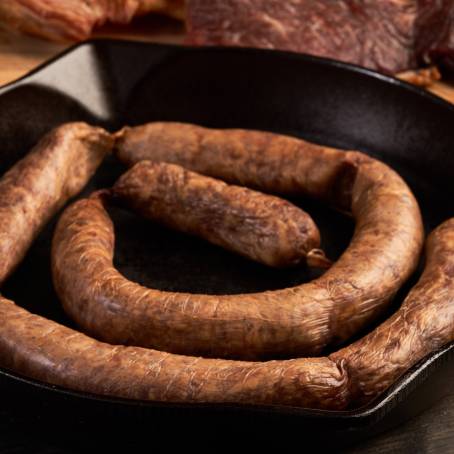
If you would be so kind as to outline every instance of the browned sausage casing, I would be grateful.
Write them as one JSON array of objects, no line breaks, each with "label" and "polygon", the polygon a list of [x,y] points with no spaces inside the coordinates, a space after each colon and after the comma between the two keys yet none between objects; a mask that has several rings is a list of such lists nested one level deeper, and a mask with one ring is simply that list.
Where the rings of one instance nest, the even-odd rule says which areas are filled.
[{"label": "browned sausage casing", "polygon": [[[390,319],[366,337],[328,358],[302,359],[256,363],[186,357],[134,347],[113,346],[96,341],[82,334],[30,313],[0,296],[0,365],[40,380],[78,390],[114,396],[165,401],[258,403],[296,405],[312,408],[341,409],[367,400],[377,395],[408,368],[429,352],[454,339],[454,218],[436,230],[429,238],[427,245],[427,263],[422,278],[406,299],[401,309]],[[27,212],[24,203],[16,203],[12,214],[25,210],[29,219],[37,219],[30,226],[30,231],[1,229],[0,242],[21,241],[30,234],[34,237],[42,225],[42,219],[48,219],[55,208],[51,203],[42,210],[42,218],[36,218],[37,206]],[[33,176],[27,179],[26,195],[40,193],[40,178]],[[62,192],[60,204],[68,194]]]},{"label": "browned sausage casing", "polygon": [[97,341],[85,335],[26,311],[0,296],[0,364],[30,377],[72,389],[105,395],[144,400],[187,402],[224,402],[289,405],[308,407],[344,408],[346,404],[347,384],[345,372],[342,367],[326,358],[298,359],[283,361],[272,361],[263,363],[212,359],[176,355],[137,347],[114,346]]},{"label": "browned sausage casing", "polygon": [[381,325],[365,337],[345,348],[331,355],[330,359],[337,363],[341,360],[348,372],[352,406],[357,406],[366,403],[383,392],[413,365],[427,355],[454,340],[454,218],[451,218],[432,232],[427,241],[426,248],[426,263],[424,272],[416,286],[411,290],[399,310]]},{"label": "browned sausage casing", "polygon": [[198,174],[172,164],[141,161],[122,176],[114,186],[112,192],[116,201],[135,210],[138,214],[174,229],[198,236],[218,245],[266,265],[278,267],[292,266],[306,260],[309,252],[320,247],[320,233],[309,215],[289,202],[280,198],[264,194],[242,187],[227,184],[221,181]]},{"label": "browned sausage casing", "polygon": [[170,122],[155,122],[140,126],[124,128],[116,134],[115,152],[120,161],[131,166],[142,160],[147,160],[177,164],[201,174],[221,179],[229,183],[254,188],[264,192],[289,196],[309,196],[316,199],[320,199],[344,211],[351,211],[356,218],[354,196],[359,196],[361,188],[354,189],[355,180],[361,179],[373,186],[371,200],[375,199],[379,184],[378,178],[391,177],[389,193],[394,189],[404,189],[403,197],[407,197],[409,190],[400,180],[397,184],[395,173],[384,165],[359,152],[348,152],[318,145],[299,139],[283,135],[260,131],[236,129],[212,129],[190,124]]},{"label": "browned sausage casing", "polygon": [[6,279],[22,259],[35,237],[53,214],[70,198],[79,192],[94,173],[106,154],[112,150],[113,140],[107,132],[100,128],[91,127],[84,123],[69,123],[53,130],[42,139],[31,152],[9,170],[0,180],[0,284]]},{"label": "browned sausage casing", "polygon": [[360,161],[353,189],[353,207],[357,217],[357,227],[352,243],[340,259],[320,278],[293,288],[252,294],[230,295],[208,295],[166,292],[146,288],[125,278],[113,266],[114,242],[114,228],[101,200],[96,198],[79,201],[67,209],[59,221],[53,242],[52,261],[54,285],[67,313],[87,332],[104,341],[115,343],[138,345],[181,354],[247,359],[263,359],[275,357],[291,357],[318,354],[328,343],[346,338],[374,317],[390,299],[416,264],[422,238],[421,220],[418,207],[411,193],[403,181],[385,165],[358,154],[329,150],[330,154]]},{"label": "browned sausage casing", "polygon": [[[119,157],[135,163],[145,157],[176,162],[205,173],[275,192],[290,194],[305,194],[324,199],[342,209],[350,209],[356,220],[356,228],[351,244],[338,261],[320,279],[292,288],[255,294],[213,296],[163,292],[145,288],[128,281],[113,268],[113,226],[99,201],[80,202],[65,213],[59,224],[53,246],[53,273],[56,288],[68,313],[89,332],[106,341],[127,343],[132,342],[177,353],[250,359],[318,354],[328,345],[345,339],[363,327],[380,313],[416,266],[423,240],[423,227],[417,203],[404,181],[386,165],[357,152],[346,152],[322,147],[288,137],[252,131],[216,131],[183,124],[152,124],[134,129],[126,129],[121,134],[117,145]],[[72,219],[81,219],[84,223],[76,223]],[[96,270],[89,264],[98,263]]]},{"label": "browned sausage casing", "polygon": [[454,339],[454,218],[438,228],[429,238],[427,245],[427,264],[422,277],[395,315],[367,336],[328,358],[300,359],[259,363],[209,359],[182,356],[134,347],[113,346],[96,341],[82,334],[25,311],[4,298],[0,298],[0,364],[34,378],[73,389],[100,394],[138,399],[187,402],[226,402],[287,405],[336,410],[357,406],[377,396],[404,372],[428,353]]}]

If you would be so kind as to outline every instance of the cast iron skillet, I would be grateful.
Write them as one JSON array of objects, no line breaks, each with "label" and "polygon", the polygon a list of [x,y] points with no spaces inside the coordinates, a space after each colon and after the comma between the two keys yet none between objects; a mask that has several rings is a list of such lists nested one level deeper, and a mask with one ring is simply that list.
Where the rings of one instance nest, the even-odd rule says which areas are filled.
[{"label": "cast iron skillet", "polygon": [[[0,89],[0,174],[25,153],[46,131],[63,122],[82,120],[114,130],[126,124],[134,125],[153,120],[187,121],[213,127],[237,127],[267,130],[293,135],[336,147],[362,150],[392,165],[409,183],[420,202],[427,231],[453,214],[454,180],[454,108],[444,101],[410,85],[358,67],[318,58],[287,53],[241,49],[215,48],[199,49],[117,41],[91,41],[74,47],[24,78]],[[177,405],[124,401],[68,391],[21,377],[12,371],[0,370],[0,397],[18,416],[44,421],[53,428],[62,423],[73,431],[118,427],[138,433],[144,429],[158,441],[160,431],[171,425],[178,434],[196,434],[207,441],[208,433],[257,434],[265,441],[271,432],[290,443],[310,437],[340,441],[369,435],[385,429],[413,415],[448,393],[454,376],[453,345],[448,345],[423,360],[375,402],[359,410],[344,412],[329,412],[289,408],[224,405]],[[293,285],[313,277],[304,270],[286,271],[269,270],[197,240],[162,229],[119,210],[112,213],[117,231],[116,264],[126,276],[144,284],[167,290],[213,293],[249,292]],[[18,270],[2,290],[5,295],[30,310],[71,326],[61,309],[52,287],[49,266],[50,242],[55,220],[41,235]],[[296,200],[310,212],[321,227],[325,247],[331,257],[337,257],[347,245],[352,232],[352,221],[308,200]],[[112,159],[103,165],[86,192],[110,185],[124,169]],[[393,311],[415,280],[416,275],[396,300]]]}]

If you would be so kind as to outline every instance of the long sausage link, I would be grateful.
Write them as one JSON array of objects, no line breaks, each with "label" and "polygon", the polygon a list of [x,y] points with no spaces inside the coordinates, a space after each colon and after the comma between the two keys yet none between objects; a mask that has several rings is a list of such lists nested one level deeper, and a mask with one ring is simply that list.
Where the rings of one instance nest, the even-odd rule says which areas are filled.
[{"label": "long sausage link", "polygon": [[427,263],[423,275],[394,316],[362,339],[326,358],[308,358],[258,363],[183,356],[135,347],[114,346],[99,342],[80,333],[28,312],[1,296],[0,300],[0,364],[30,377],[76,390],[111,396],[167,402],[224,402],[285,405],[334,410],[339,410],[358,406],[378,396],[407,370],[426,355],[454,339],[454,218],[443,224],[432,233],[427,242]]}]

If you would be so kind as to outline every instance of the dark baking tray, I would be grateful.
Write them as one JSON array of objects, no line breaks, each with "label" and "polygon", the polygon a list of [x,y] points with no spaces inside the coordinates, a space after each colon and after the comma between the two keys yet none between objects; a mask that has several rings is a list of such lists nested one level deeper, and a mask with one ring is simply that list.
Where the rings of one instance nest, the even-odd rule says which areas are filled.
[{"label": "dark baking tray", "polygon": [[[302,55],[245,49],[193,48],[118,41],[98,40],[76,46],[27,76],[0,89],[0,174],[22,156],[46,131],[63,122],[82,120],[114,130],[126,124],[138,124],[152,120],[175,120],[192,122],[213,127],[240,127],[267,130],[293,135],[336,147],[359,149],[389,163],[405,177],[420,201],[427,231],[454,214],[454,107],[424,91],[392,78],[346,64]],[[179,405],[124,401],[68,391],[21,377],[11,371],[0,371],[0,392],[3,408],[20,421],[31,421],[34,427],[51,428],[55,437],[69,429],[72,434],[107,431],[110,440],[125,437],[127,433],[152,437],[155,443],[169,426],[178,435],[165,443],[185,442],[186,437],[200,437],[199,444],[222,436],[224,444],[246,433],[251,441],[277,439],[290,443],[312,439],[340,443],[377,433],[408,418],[449,393],[454,374],[453,348],[452,344],[424,359],[375,402],[359,410],[344,412],[329,412],[292,408],[225,405]],[[144,284],[163,289],[213,293],[246,292],[293,285],[313,277],[303,269],[288,271],[269,270],[195,239],[160,228],[119,210],[112,213],[117,231],[116,264],[125,275]],[[61,309],[52,287],[49,269],[49,247],[55,220],[43,232],[18,270],[3,288],[3,293],[28,309],[71,326]],[[337,257],[347,245],[353,228],[350,220],[310,201],[295,200],[313,214],[321,228],[325,247],[331,257]],[[110,185],[124,168],[111,158],[102,167],[85,192]],[[411,282],[400,293],[392,309],[400,303]]]}]

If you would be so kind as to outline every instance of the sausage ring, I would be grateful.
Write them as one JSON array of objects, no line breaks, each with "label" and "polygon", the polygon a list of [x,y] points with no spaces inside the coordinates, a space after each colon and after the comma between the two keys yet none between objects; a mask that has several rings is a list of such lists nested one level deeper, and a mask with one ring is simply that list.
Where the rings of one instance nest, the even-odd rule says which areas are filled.
[{"label": "sausage ring", "polygon": [[[252,294],[232,295],[209,295],[163,292],[143,287],[124,278],[113,266],[114,231],[112,223],[100,200],[95,198],[77,202],[64,213],[59,222],[53,242],[53,277],[56,290],[68,313],[89,333],[107,342],[139,345],[182,354],[245,359],[260,359],[317,355],[328,345],[345,339],[362,328],[380,313],[416,266],[423,240],[423,228],[418,205],[409,188],[395,172],[385,165],[359,152],[346,152],[324,148],[291,138],[256,132],[200,130],[193,126],[151,125],[123,132],[117,145],[120,158],[128,151],[143,150],[134,143],[138,135],[145,145],[150,139],[150,131],[158,130],[146,157],[161,153],[171,160],[194,167],[206,173],[216,173],[231,180],[234,171],[236,180],[257,187],[270,192],[308,194],[322,198],[342,209],[350,207],[356,222],[355,234],[350,245],[338,261],[320,278],[293,288]],[[203,144],[212,133],[216,136],[209,159]],[[176,157],[175,149],[162,150],[160,141],[171,147],[175,145],[184,155]],[[246,151],[245,144],[250,142],[252,147]]]},{"label": "sausage ring", "polygon": [[[331,406],[342,405],[342,392],[346,384],[343,370],[327,359],[276,361],[267,364],[212,360],[180,356],[134,347],[113,346],[99,342],[73,330],[22,309],[0,295],[0,365],[32,378],[78,390],[119,397],[168,401],[223,401],[242,402],[293,404],[311,407],[322,401]],[[99,128],[93,128],[81,122],[62,126],[49,133],[27,156],[12,167],[0,180],[0,251],[5,254],[1,269],[1,282],[10,274],[26,252],[32,241],[46,223],[68,199],[82,189],[113,145],[113,141],[109,134]],[[313,364],[321,375],[309,381],[305,380],[308,364]],[[332,389],[339,389],[339,397]],[[333,394],[336,400],[329,403]]]}]

